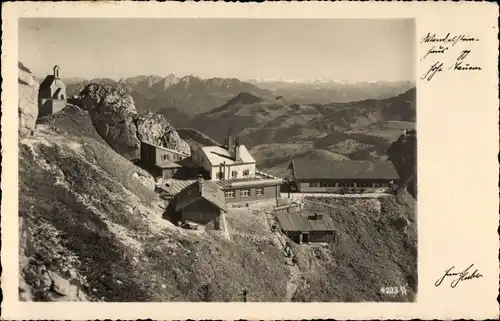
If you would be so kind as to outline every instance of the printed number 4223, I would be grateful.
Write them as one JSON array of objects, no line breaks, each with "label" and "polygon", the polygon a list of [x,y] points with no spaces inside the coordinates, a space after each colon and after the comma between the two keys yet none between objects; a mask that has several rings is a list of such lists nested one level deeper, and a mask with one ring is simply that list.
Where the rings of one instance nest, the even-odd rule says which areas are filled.
[{"label": "printed number 4223", "polygon": [[402,295],[406,295],[407,292],[405,287],[382,287],[381,286],[380,291],[382,294],[392,295],[396,295],[400,294]]}]

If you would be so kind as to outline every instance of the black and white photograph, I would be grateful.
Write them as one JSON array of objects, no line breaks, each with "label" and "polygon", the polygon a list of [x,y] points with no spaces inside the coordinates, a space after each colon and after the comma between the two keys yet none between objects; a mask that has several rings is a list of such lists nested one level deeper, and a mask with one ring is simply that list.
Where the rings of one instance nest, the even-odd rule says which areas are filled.
[{"label": "black and white photograph", "polygon": [[19,117],[18,165],[19,217],[19,301],[31,302],[416,302],[418,293],[417,178],[417,44],[415,19],[127,18],[22,18],[18,20],[18,83]]}]

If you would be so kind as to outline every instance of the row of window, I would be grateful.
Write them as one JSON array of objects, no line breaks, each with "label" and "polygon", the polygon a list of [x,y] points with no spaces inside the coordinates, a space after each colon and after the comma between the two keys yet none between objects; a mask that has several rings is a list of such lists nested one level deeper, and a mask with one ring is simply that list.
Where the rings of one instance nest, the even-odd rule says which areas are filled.
[{"label": "row of window", "polygon": [[[242,172],[243,177],[249,176],[250,175],[250,171],[251,170],[247,169]],[[221,180],[225,179],[224,178],[224,174],[223,172],[219,172],[218,174],[217,172],[217,178]],[[231,171],[231,178],[238,178],[238,172],[236,171]]]},{"label": "row of window", "polygon": [[335,182],[310,182],[308,187],[371,187],[369,188],[385,187],[389,185],[390,184],[384,183],[351,183],[339,182],[341,183]]},{"label": "row of window", "polygon": [[175,154],[171,153],[173,154],[164,154],[162,158],[163,158],[163,160],[177,161],[182,159],[182,156],[180,155]]},{"label": "row of window", "polygon": [[[251,196],[251,194],[250,189],[240,189],[239,192],[240,192],[240,196],[241,198],[245,198]],[[233,190],[231,191],[226,191],[225,193],[225,197],[228,199],[235,198],[235,191]],[[260,196],[264,194],[264,192],[263,188],[256,188],[255,190],[255,194],[256,196]]]}]

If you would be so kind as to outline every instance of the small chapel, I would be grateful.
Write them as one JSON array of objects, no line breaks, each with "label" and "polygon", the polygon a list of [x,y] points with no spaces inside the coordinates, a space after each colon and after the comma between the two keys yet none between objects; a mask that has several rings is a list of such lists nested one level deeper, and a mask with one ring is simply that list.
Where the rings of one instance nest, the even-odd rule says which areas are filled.
[{"label": "small chapel", "polygon": [[67,102],[66,87],[60,77],[60,68],[57,64],[53,68],[53,75],[47,75],[40,85],[39,90],[38,98],[39,110],[39,117],[51,115],[61,110],[65,107]]}]

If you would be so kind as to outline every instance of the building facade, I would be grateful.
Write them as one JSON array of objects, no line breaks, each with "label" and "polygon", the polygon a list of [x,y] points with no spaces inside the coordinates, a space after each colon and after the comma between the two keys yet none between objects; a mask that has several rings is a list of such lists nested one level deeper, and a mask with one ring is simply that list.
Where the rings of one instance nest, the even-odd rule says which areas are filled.
[{"label": "building facade", "polygon": [[256,162],[245,146],[239,143],[239,137],[233,137],[230,132],[223,146],[207,146],[201,147],[194,152],[191,159],[203,169],[208,179],[216,183],[224,193],[227,204],[263,202],[264,201],[272,201],[276,202],[280,195],[280,186],[283,182],[282,179],[265,173],[259,172],[256,168]]},{"label": "building facade", "polygon": [[140,165],[145,169],[151,173],[156,180],[165,180],[173,177],[184,167],[179,162],[184,160],[190,157],[190,155],[145,142],[141,141],[140,152]]},{"label": "building facade", "polygon": [[207,173],[210,180],[225,180],[242,178],[255,176],[256,172],[256,162],[245,146],[240,144],[238,138],[233,138],[231,134],[226,140],[227,145],[223,146],[204,146],[197,149],[193,154],[192,159],[200,165]]},{"label": "building facade", "polygon": [[53,74],[48,76],[44,79],[40,85],[39,90],[38,98],[39,112],[39,117],[51,115],[65,108],[67,101],[66,90],[66,86],[60,78],[60,67],[56,65],[53,69]]},{"label": "building facade", "polygon": [[257,175],[247,179],[219,180],[215,182],[224,192],[225,197],[227,204],[238,203],[251,203],[265,201],[273,201],[273,203],[277,203],[280,196],[280,185],[282,180],[279,178],[268,176],[269,177]]},{"label": "building facade", "polygon": [[293,160],[288,167],[288,177],[292,191],[304,193],[327,193],[350,192],[360,193],[361,192],[388,192],[397,187],[399,176],[391,161],[355,161],[347,160],[343,161],[303,160]]}]

